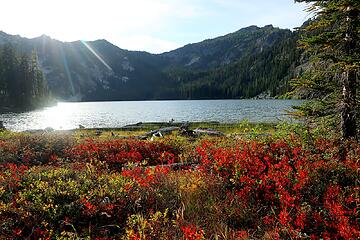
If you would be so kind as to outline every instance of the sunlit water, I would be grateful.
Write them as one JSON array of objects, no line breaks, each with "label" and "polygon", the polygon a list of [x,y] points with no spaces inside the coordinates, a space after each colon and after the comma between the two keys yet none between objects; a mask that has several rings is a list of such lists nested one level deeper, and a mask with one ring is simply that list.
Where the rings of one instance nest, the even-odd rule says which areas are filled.
[{"label": "sunlit water", "polygon": [[139,122],[166,122],[173,119],[177,122],[194,121],[216,121],[224,123],[234,123],[242,120],[247,119],[251,122],[275,122],[283,120],[291,121],[286,115],[286,111],[291,110],[291,106],[295,105],[299,105],[302,101],[290,100],[184,100],[182,101],[130,101],[108,102],[92,102],[70,103],[60,102],[56,106],[29,112],[19,113],[10,113],[0,114],[0,121],[4,122],[6,128],[16,131],[51,128],[56,129],[71,129],[78,128],[79,124],[89,128],[121,127],[122,126]]}]

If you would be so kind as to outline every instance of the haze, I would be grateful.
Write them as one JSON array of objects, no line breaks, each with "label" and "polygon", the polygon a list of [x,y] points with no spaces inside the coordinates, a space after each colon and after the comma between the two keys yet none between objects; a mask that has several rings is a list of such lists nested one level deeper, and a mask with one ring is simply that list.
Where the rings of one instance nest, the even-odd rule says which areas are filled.
[{"label": "haze", "polygon": [[25,37],[32,38],[45,34],[62,41],[105,39],[124,49],[135,50],[142,50],[154,53],[159,53],[171,50],[189,43],[195,42],[229,33],[250,25],[262,26],[272,24],[277,27],[292,29],[302,24],[309,16],[303,11],[304,5],[295,3],[290,0],[206,0],[79,0],[11,0],[5,1],[1,0],[2,12],[0,16],[0,30],[13,34],[18,34]]}]

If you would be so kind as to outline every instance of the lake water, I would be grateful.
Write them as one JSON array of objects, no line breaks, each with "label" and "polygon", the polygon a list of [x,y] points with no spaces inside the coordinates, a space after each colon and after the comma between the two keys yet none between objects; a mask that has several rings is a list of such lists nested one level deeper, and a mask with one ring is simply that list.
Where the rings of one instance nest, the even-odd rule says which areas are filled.
[{"label": "lake water", "polygon": [[0,114],[0,121],[4,121],[5,127],[14,131],[20,131],[38,129],[43,129],[49,127],[56,129],[75,129],[80,124],[88,128],[118,127],[139,122],[166,122],[173,119],[177,122],[194,121],[217,121],[223,123],[235,123],[247,119],[251,122],[276,122],[284,120],[290,120],[286,115],[286,111],[291,110],[291,106],[301,104],[301,101],[291,100],[183,100],[179,101],[130,101],[108,102],[60,102],[56,106],[28,112],[20,113],[12,113]]}]

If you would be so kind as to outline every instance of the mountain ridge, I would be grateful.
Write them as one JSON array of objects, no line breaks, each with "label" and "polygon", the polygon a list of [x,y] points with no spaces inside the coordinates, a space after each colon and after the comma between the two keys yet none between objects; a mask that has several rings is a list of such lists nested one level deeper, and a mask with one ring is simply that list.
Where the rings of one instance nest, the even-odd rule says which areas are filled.
[{"label": "mountain ridge", "polygon": [[[265,91],[271,91],[273,95],[282,94],[285,90],[278,90],[273,86],[279,86],[279,81],[286,85],[285,80],[291,75],[290,67],[293,63],[275,59],[282,55],[296,55],[296,49],[279,50],[277,46],[289,44],[293,46],[298,34],[288,29],[282,29],[267,25],[263,27],[259,27],[252,25],[232,33],[195,43],[185,45],[180,48],[159,54],[154,54],[143,51],[134,51],[123,49],[106,40],[62,42],[45,35],[30,39],[15,35],[11,35],[0,31],[0,45],[9,44],[24,52],[30,52],[35,49],[39,58],[39,63],[48,81],[49,88],[57,98],[64,100],[77,100],[82,101],[99,100],[141,100],[164,99],[200,99],[223,98],[244,98],[253,97]],[[236,66],[243,68],[257,66],[257,71],[267,68],[266,62],[260,64],[257,59],[267,57],[269,63],[274,64],[273,68],[279,68],[278,64],[285,65],[289,69],[278,76],[279,80],[274,80],[270,75],[271,71],[265,70],[264,75],[269,75],[268,80],[261,76],[252,76],[253,73],[246,71],[235,71]],[[263,52],[273,52],[272,56],[265,56]],[[232,90],[232,85],[239,90]],[[233,75],[227,71],[234,71]]]},{"label": "mountain ridge", "polygon": [[[175,49],[170,50],[159,53],[152,53],[148,51],[144,50],[132,50],[124,48],[113,43],[104,38],[101,38],[93,40],[81,40],[65,41],[54,38],[44,33],[38,36],[32,37],[26,37],[19,34],[10,34],[2,30],[0,30],[0,35],[3,34],[13,37],[18,37],[23,39],[32,40],[44,38],[64,43],[74,43],[82,41],[88,42],[103,41],[107,42],[119,48],[120,49],[133,52],[143,52],[148,53],[154,55],[162,55],[187,46],[190,45],[201,43],[209,40],[213,40],[227,36],[238,32],[243,30],[250,29],[257,29],[271,27],[271,28],[280,29],[282,29],[278,27],[274,27],[272,24],[268,24],[261,27],[260,27],[256,25],[252,25],[245,27],[239,29],[233,32],[222,35],[217,36],[212,38],[208,38],[197,42],[189,43]],[[287,28],[285,28],[281,30],[287,30],[293,32],[297,31],[295,30],[291,30]]]}]

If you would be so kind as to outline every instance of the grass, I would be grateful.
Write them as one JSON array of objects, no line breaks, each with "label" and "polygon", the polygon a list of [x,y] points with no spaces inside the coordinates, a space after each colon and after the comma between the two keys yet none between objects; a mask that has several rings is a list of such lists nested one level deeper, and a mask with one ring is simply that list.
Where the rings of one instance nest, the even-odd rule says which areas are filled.
[{"label": "grass", "polygon": [[[277,131],[278,124],[270,123],[251,123],[247,121],[244,121],[239,123],[225,124],[216,123],[196,122],[189,123],[188,126],[189,129],[195,129],[199,128],[204,129],[210,129],[222,132],[228,135],[233,134],[252,135],[269,134],[273,134]],[[74,130],[75,136],[80,138],[93,137],[110,138],[114,135],[118,137],[127,136],[139,136],[144,134],[150,131],[168,127],[171,126],[180,126],[184,123],[175,123],[171,124],[167,123],[143,123],[133,129],[125,128],[110,128],[78,130]],[[298,124],[294,124],[294,126],[298,126]]]}]

